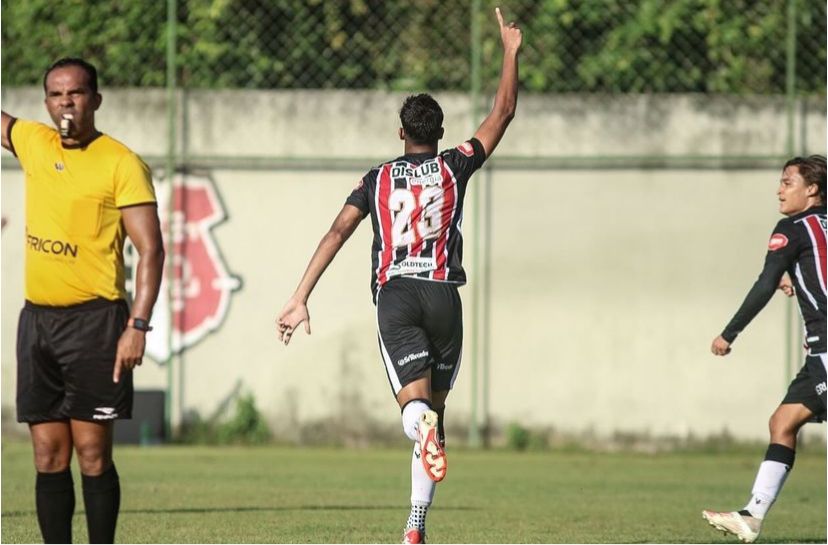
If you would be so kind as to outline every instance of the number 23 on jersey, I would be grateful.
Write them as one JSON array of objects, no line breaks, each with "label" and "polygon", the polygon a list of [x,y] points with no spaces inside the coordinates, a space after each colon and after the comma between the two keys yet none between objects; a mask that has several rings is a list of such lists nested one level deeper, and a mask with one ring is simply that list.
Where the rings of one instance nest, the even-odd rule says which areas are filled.
[{"label": "number 23 on jersey", "polygon": [[443,188],[439,186],[428,186],[422,188],[416,196],[414,191],[402,188],[394,189],[389,196],[389,208],[392,213],[393,220],[392,227],[392,243],[394,247],[408,246],[420,243],[425,240],[433,239],[439,236],[442,226]]}]

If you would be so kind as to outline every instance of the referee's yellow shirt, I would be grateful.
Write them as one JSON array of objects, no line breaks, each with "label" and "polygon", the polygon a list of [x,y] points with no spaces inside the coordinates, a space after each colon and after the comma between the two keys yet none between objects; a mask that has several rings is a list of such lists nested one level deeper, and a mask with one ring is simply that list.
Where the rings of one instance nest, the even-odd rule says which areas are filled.
[{"label": "referee's yellow shirt", "polygon": [[126,299],[123,249],[125,234],[120,208],[156,202],[150,170],[140,158],[121,143],[103,134],[83,147],[64,147],[56,130],[43,124],[16,119],[10,129],[10,141],[25,173],[26,187],[26,232],[25,299],[37,304],[53,306],[68,306],[99,298],[113,300]]}]

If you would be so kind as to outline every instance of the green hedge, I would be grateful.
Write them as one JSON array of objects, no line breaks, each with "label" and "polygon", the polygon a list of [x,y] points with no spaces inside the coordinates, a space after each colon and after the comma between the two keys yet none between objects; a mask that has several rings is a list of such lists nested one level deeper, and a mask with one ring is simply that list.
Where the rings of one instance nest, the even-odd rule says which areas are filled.
[{"label": "green hedge", "polygon": [[[773,94],[785,91],[787,16],[787,0],[518,0],[507,2],[481,0],[482,64],[485,91],[494,89],[500,69],[500,45],[492,7],[502,3],[507,18],[517,20],[524,31],[521,77],[522,87],[533,92],[704,92]],[[399,0],[178,0],[177,70],[180,85],[195,88],[329,88],[467,90],[470,85],[471,1]],[[98,65],[103,86],[163,86],[166,78],[166,3],[162,0],[129,1],[117,0],[2,0],[2,76],[4,85],[29,85],[38,83],[45,67],[60,56],[82,55]],[[802,93],[824,94],[826,82],[826,2],[797,0],[797,88]]]}]

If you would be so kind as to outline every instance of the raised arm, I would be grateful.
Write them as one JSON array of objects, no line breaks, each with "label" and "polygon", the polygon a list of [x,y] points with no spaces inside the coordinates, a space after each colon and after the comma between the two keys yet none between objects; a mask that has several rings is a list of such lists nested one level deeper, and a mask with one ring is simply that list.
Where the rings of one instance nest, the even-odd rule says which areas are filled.
[{"label": "raised arm", "polygon": [[1,122],[2,124],[0,128],[2,141],[2,147],[12,152],[12,149],[9,132],[10,127],[11,123],[14,118],[3,111],[1,117],[2,121]]},{"label": "raised arm", "polygon": [[503,45],[503,61],[501,75],[492,110],[479,127],[474,136],[482,143],[487,157],[491,155],[503,136],[507,127],[515,115],[518,90],[518,52],[522,42],[522,33],[513,22],[505,25],[500,9],[496,7],[496,16],[499,24],[501,37]]},{"label": "raised arm", "polygon": [[301,280],[294,294],[288,301],[277,318],[277,328],[280,340],[287,346],[294,331],[304,321],[306,334],[311,334],[307,304],[308,299],[319,279],[340,249],[352,234],[363,218],[362,212],[355,206],[346,203],[337,216],[329,230],[323,237],[313,255]]}]

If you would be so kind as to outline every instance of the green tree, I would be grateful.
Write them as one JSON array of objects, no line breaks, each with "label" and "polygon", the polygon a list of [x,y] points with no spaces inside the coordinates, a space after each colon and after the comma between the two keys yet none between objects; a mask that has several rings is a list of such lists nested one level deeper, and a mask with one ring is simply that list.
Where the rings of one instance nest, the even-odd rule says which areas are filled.
[{"label": "green tree", "polygon": [[66,0],[59,2],[48,0],[30,0],[22,1],[2,0],[2,77],[4,85],[30,85],[39,83],[46,68],[57,59],[68,56],[81,56],[98,67],[100,84],[108,86],[162,86],[165,82],[165,32],[166,9],[163,2],[138,2]]},{"label": "green tree", "polygon": [[[468,90],[470,86],[471,34],[471,1],[397,0],[177,0],[177,71],[179,84],[191,88],[319,88]],[[523,88],[535,92],[702,92],[771,94],[785,91],[787,14],[788,0],[520,0],[505,6],[507,19],[518,21],[525,34],[520,76]],[[82,0],[2,0],[2,74],[5,85],[28,85],[38,82],[45,67],[63,55],[85,56],[99,67],[102,83],[108,86],[163,86],[166,79],[166,3],[162,1]],[[797,89],[804,93],[825,94],[826,73],[826,3],[797,0]],[[482,0],[481,22],[484,89],[493,92],[500,69],[500,42],[492,11],[499,0]]]}]

